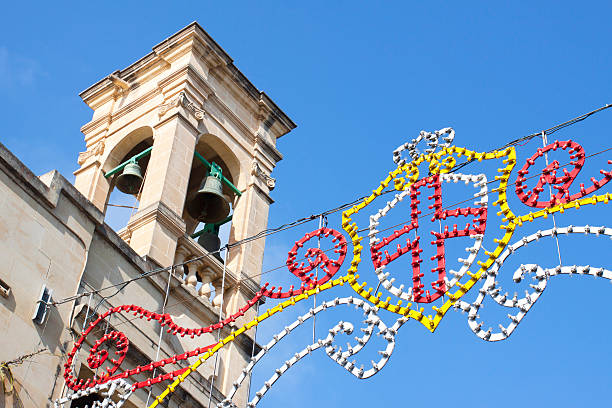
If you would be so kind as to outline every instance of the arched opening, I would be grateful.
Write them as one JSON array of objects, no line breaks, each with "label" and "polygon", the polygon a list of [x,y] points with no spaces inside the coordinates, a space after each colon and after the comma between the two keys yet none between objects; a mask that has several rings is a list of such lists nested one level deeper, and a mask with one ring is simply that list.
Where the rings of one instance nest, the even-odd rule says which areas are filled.
[{"label": "arched opening", "polygon": [[[109,177],[110,189],[105,206],[105,222],[116,231],[126,226],[131,216],[137,211],[142,185],[137,188],[133,194],[122,192],[117,187],[117,183],[126,169],[117,172]],[[147,126],[136,129],[131,132],[114,148],[105,164],[105,169],[106,175],[118,166],[152,147],[153,143],[153,129]],[[146,177],[150,154],[146,154],[135,161],[143,178],[143,185]]]},{"label": "arched opening", "polygon": [[[205,249],[209,250],[216,247],[225,245],[229,241],[231,226],[231,221],[215,225],[203,223],[191,216],[187,210],[187,203],[194,198],[209,173],[209,167],[196,157],[193,161],[188,186],[185,210],[182,216],[186,223],[188,235],[193,235],[196,231],[203,233],[195,238]],[[200,155],[209,163],[214,163],[220,167],[222,175],[235,186],[239,180],[239,161],[230,149],[214,135],[206,134],[201,136],[196,146],[196,152]],[[222,195],[231,203],[230,216],[233,212],[233,207],[236,201],[236,192],[226,183],[222,183]],[[219,238],[215,243],[215,236]],[[217,253],[217,258],[220,259]]]}]

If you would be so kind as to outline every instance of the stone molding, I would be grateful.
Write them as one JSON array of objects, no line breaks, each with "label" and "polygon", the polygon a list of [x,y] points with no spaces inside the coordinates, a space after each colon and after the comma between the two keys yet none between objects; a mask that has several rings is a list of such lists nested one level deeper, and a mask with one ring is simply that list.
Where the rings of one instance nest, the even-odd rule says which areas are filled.
[{"label": "stone molding", "polygon": [[253,161],[252,164],[251,170],[251,174],[265,183],[269,189],[269,190],[273,190],[275,187],[276,179],[271,177],[271,176],[262,170],[259,164],[255,161]]},{"label": "stone molding", "polygon": [[261,148],[263,152],[270,156],[275,164],[283,159],[283,155],[278,151],[274,145],[267,141],[265,137],[258,133],[255,138],[255,145]]},{"label": "stone molding", "polygon": [[7,175],[17,183],[34,199],[48,208],[56,208],[59,202],[60,195],[65,195],[83,211],[90,219],[97,223],[104,223],[104,214],[79,192],[74,185],[64,178],[57,170],[53,170],[38,177],[33,173],[15,156],[0,142],[0,166]]},{"label": "stone molding", "polygon": [[162,90],[181,78],[183,76],[189,79],[193,79],[196,85],[195,88],[205,99],[214,94],[214,91],[206,79],[191,65],[186,65],[177,69],[158,81],[156,86],[161,90]]},{"label": "stone molding", "polygon": [[[234,124],[247,136],[252,140],[255,138],[255,134],[253,130],[248,127],[219,97],[215,94],[210,96],[209,101],[216,106],[220,113],[225,115],[228,120]],[[225,128],[217,117],[215,119],[219,125]]]},{"label": "stone molding", "polygon": [[[156,66],[161,66],[166,70],[173,59],[165,56],[167,52],[175,47],[193,50],[200,44],[204,45],[219,62],[212,65],[217,75],[223,77],[227,83],[240,90],[243,95],[249,99],[254,111],[259,111],[261,115],[267,116],[271,115],[280,126],[278,130],[279,137],[289,132],[296,126],[291,120],[263,91],[259,91],[233,63],[231,58],[206,32],[200,25],[194,22],[168,38],[153,48],[153,51],[131,65],[104,78],[80,93],[81,98],[90,106],[95,109],[102,103],[105,98],[112,96],[117,88],[124,92],[123,82],[118,84],[116,78],[129,85],[138,83],[138,77],[146,73],[151,75],[151,70]],[[164,62],[160,63],[160,55],[164,55]]]},{"label": "stone molding", "polygon": [[170,110],[176,107],[184,107],[188,111],[192,113],[197,120],[201,120],[205,118],[206,111],[198,106],[188,98],[185,91],[181,91],[177,96],[173,98],[169,101],[163,104],[159,105],[158,114],[160,117],[167,113]]},{"label": "stone molding", "polygon": [[273,204],[274,203],[274,199],[269,195],[269,192],[264,190],[259,184],[254,182],[249,185],[249,187],[252,187],[267,200],[269,205]]},{"label": "stone molding", "polygon": [[131,231],[136,229],[151,222],[156,221],[168,229],[177,238],[185,234],[186,228],[185,222],[181,217],[177,215],[162,202],[157,202],[143,209],[139,210],[129,222],[126,228],[131,236]]},{"label": "stone molding", "polygon": [[79,165],[83,165],[91,156],[95,157],[100,156],[104,153],[105,145],[104,140],[100,140],[90,148],[83,152],[79,152],[77,161]]}]

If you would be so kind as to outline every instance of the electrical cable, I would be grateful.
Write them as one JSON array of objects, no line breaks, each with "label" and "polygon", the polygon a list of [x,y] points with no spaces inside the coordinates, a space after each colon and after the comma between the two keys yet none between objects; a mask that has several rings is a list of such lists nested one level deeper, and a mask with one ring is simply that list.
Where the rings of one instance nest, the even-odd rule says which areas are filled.
[{"label": "electrical cable", "polygon": [[[262,272],[260,274],[250,275],[245,278],[238,281],[239,282],[263,275],[286,267],[286,265],[282,265]],[[440,208],[443,209],[449,209],[461,204],[468,202],[475,198],[471,197],[464,200],[450,204]],[[379,233],[393,229],[411,221],[412,220],[404,220],[404,221],[378,231]],[[610,151],[612,147],[611,147],[584,157],[586,159]],[[432,211],[418,216],[418,220],[436,214]],[[525,178],[525,181],[538,177],[544,173],[541,172]],[[364,232],[369,230],[369,226],[356,231],[357,232]],[[569,166],[574,164],[566,163],[559,166],[561,168]],[[321,251],[325,253],[336,249],[332,247],[333,248]],[[360,238],[359,241],[370,237],[370,234]],[[491,184],[496,182],[496,180],[487,181],[487,184]],[[508,183],[508,186],[515,186],[517,182],[512,183]],[[487,195],[495,193],[497,191],[488,191]],[[296,260],[299,261],[305,260],[308,258],[303,258]]]},{"label": "electrical cable", "polygon": [[[183,266],[196,261],[204,259],[221,252],[230,245],[225,245],[218,250],[210,252],[199,257],[194,258],[168,267],[155,269],[151,271],[144,273],[137,277],[103,288],[79,294],[59,301],[48,303],[48,305],[59,305],[86,296],[99,293],[99,292],[121,286],[116,292],[111,295],[103,297],[94,310],[95,312],[103,300],[108,299],[116,295],[131,282],[147,277],[155,275],[168,270],[174,267]],[[284,263],[283,265],[264,271],[258,274],[250,275],[237,281],[238,283],[252,279],[275,271],[287,267]],[[471,201],[473,196],[464,200],[447,205],[442,208],[447,209]],[[585,156],[585,159],[599,155],[612,150],[612,147]],[[402,225],[409,220],[403,222],[379,231],[382,232]],[[540,172],[526,178],[525,180],[529,180],[538,177],[544,173]],[[419,216],[419,219],[432,215],[433,211]],[[570,162],[559,166],[562,167],[571,166]],[[370,228],[364,228],[356,232],[364,232]],[[491,180],[486,183],[491,185],[496,180]],[[518,183],[509,183],[508,186],[516,185]],[[393,189],[386,192],[394,192],[398,190]],[[329,252],[332,248],[322,252]],[[486,194],[494,193],[496,191],[492,191]],[[362,239],[369,237],[365,235]],[[360,200],[356,200],[352,205]],[[304,260],[307,258],[303,258],[299,260]],[[312,220],[308,217],[308,221]]]},{"label": "electrical cable", "polygon": [[[103,296],[93,310],[91,315],[94,315],[101,304],[119,293],[130,283],[143,278],[166,271],[170,270],[176,266],[185,265],[211,256],[225,250],[227,259],[227,253],[231,248],[240,246],[251,241],[284,231],[336,212],[341,211],[354,205],[360,202],[370,195],[367,195],[323,212],[317,215],[301,218],[292,222],[284,224],[278,227],[263,230],[254,235],[231,244],[227,244],[218,250],[181,263],[164,268],[158,268],[142,274],[140,276],[133,278],[112,286],[73,296],[57,302],[50,302],[45,304],[46,307],[62,304],[88,295],[97,294],[104,290],[116,287],[119,288],[111,295],[107,296]],[[522,137],[509,142],[500,149],[523,144],[538,136],[550,134],[584,120],[596,113],[612,107],[612,105],[608,104],[600,108],[557,125],[547,130]],[[277,270],[286,266],[282,266],[237,280],[240,282]],[[454,172],[462,168],[473,161],[456,164],[450,172]],[[472,200],[471,196],[469,199],[449,205],[443,208],[451,208],[464,202]],[[612,149],[609,148],[585,157],[586,158],[601,154]],[[396,227],[405,223],[402,223],[383,229],[377,232],[382,232]],[[384,191],[380,194],[382,195],[397,191],[394,188]],[[530,179],[537,177],[543,173],[541,173],[525,178]],[[418,218],[428,217],[431,213],[422,215]],[[359,241],[372,235],[368,234],[362,238],[359,238]],[[357,231],[359,232],[366,231],[370,228],[365,228]],[[489,194],[497,192],[494,188]],[[331,248],[323,252],[328,252],[335,248]],[[507,186],[516,185],[516,183],[508,184]],[[107,323],[106,329],[108,329],[110,322]],[[546,141],[544,137],[543,141],[546,146]],[[495,182],[490,180],[487,184]],[[226,263],[224,263],[224,272],[226,267]],[[572,164],[566,164],[561,167],[567,166]],[[46,329],[46,323],[43,331]],[[165,305],[167,298],[164,302]]]},{"label": "electrical cable", "polygon": [[[119,286],[121,286],[116,292],[109,296],[105,297],[107,299],[113,297],[126,287],[131,282],[166,271],[174,267],[188,264],[211,256],[219,253],[223,250],[242,245],[257,239],[261,238],[298,226],[316,219],[321,216],[325,216],[342,210],[352,206],[369,196],[366,195],[328,210],[293,221],[274,228],[265,229],[254,235],[224,246],[220,249],[172,266],[155,269],[123,282],[90,292],[86,292],[59,301],[47,303],[55,306],[78,299],[91,293],[97,293],[104,290]],[[599,112],[612,107],[612,103],[606,105],[587,113],[554,126],[544,131],[549,134],[582,121]],[[500,148],[495,150],[499,150],[524,142],[541,135],[541,131],[513,140]],[[284,267],[284,265],[280,267],[241,279],[240,282],[272,271]],[[472,162],[463,162],[465,163],[456,164],[450,172],[454,172]],[[380,196],[396,191],[395,189],[390,189],[382,192]],[[586,157],[590,157],[612,149],[610,148],[591,155]],[[99,303],[94,309],[94,313],[101,304]],[[460,204],[468,199],[454,205]]]},{"label": "electrical cable", "polygon": [[[545,133],[546,135],[550,135],[564,128],[580,122],[599,112],[612,107],[612,104],[606,104],[606,105],[574,118],[562,123],[556,125],[550,128],[521,137],[510,142],[498,149],[493,150],[501,150],[508,147],[516,145],[521,145],[522,142],[525,142],[523,144],[536,137],[541,137],[542,133]],[[454,168],[449,172],[454,172],[466,166],[472,162],[464,162],[454,166]]]}]

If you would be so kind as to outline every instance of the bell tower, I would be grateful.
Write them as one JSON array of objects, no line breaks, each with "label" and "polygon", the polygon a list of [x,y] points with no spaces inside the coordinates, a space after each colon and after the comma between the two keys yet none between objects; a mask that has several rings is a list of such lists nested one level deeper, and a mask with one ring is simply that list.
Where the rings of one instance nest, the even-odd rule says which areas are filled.
[{"label": "bell tower", "polygon": [[[80,168],[76,172],[75,186],[101,210],[105,211],[110,193],[114,188],[139,197],[138,209],[120,235],[142,256],[146,256],[161,266],[168,266],[174,262],[177,243],[185,234],[191,235],[199,222],[216,223],[226,218],[232,210],[231,240],[236,241],[266,228],[268,207],[273,202],[269,194],[275,183],[269,174],[282,156],[275,147],[277,139],[292,130],[296,126],[272,101],[265,93],[258,91],[234,65],[229,56],[197,23],[193,23],[153,48],[153,52],[123,70],[115,72],[82,92],[81,97],[94,111],[93,120],[83,126],[87,150],[79,155]],[[254,258],[243,256],[235,267],[252,271],[260,262],[260,254]],[[255,248],[263,249],[260,243]]]},{"label": "bell tower", "polygon": [[[258,90],[233,63],[232,59],[195,21],[154,47],[152,52],[124,69],[113,73],[83,91],[79,96],[94,110],[92,120],[81,128],[85,137],[86,151],[79,154],[75,187],[101,211],[106,212],[112,190],[136,197],[138,203],[126,226],[117,233],[138,254],[154,264],[164,267],[199,258],[182,269],[185,284],[193,289],[194,296],[205,298],[215,308],[223,307],[223,314],[232,313],[257,291],[263,258],[264,240],[260,239],[233,247],[224,257],[206,255],[220,244],[217,234],[221,225],[229,225],[229,244],[252,236],[266,228],[274,180],[270,174],[282,155],[276,148],[277,140],[297,126],[265,93]],[[232,370],[235,365],[225,360],[224,370]],[[221,287],[221,273],[226,270],[225,288]],[[240,322],[253,316],[252,309]]]}]

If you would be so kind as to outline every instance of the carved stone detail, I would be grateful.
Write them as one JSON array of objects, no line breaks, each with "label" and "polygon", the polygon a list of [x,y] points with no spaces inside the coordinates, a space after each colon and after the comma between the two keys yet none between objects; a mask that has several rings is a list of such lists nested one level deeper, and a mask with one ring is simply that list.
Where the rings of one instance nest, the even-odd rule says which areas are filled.
[{"label": "carved stone detail", "polygon": [[101,156],[104,151],[105,147],[104,140],[101,140],[95,144],[92,148],[87,150],[84,152],[80,152],[77,160],[79,165],[82,165],[88,159],[93,156]]},{"label": "carved stone detail", "polygon": [[271,191],[272,190],[276,187],[275,186],[276,179],[271,177],[271,176],[263,171],[257,162],[253,162],[252,167],[251,174],[265,182],[265,183]]},{"label": "carved stone detail", "polygon": [[162,116],[166,113],[171,109],[176,107],[181,106],[192,113],[197,120],[202,120],[206,114],[205,110],[197,106],[194,102],[190,101],[185,92],[181,91],[177,96],[173,98],[169,101],[164,104],[160,104],[158,112],[159,116]]}]

